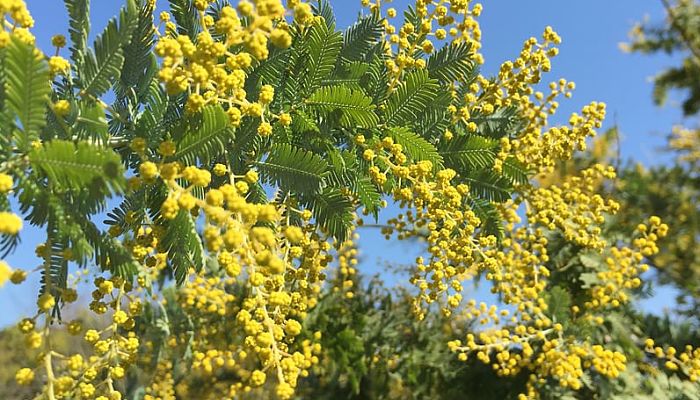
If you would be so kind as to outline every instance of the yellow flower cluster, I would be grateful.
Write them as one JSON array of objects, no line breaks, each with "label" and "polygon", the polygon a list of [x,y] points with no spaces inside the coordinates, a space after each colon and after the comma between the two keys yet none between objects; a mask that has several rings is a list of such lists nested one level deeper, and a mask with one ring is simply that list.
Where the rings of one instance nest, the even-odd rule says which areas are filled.
[{"label": "yellow flower cluster", "polygon": [[605,259],[606,269],[597,273],[597,277],[600,283],[594,285],[589,289],[591,300],[583,304],[588,308],[593,309],[608,306],[617,307],[628,302],[629,298],[628,292],[632,289],[638,288],[642,282],[639,276],[650,267],[644,263],[645,257],[656,255],[659,251],[656,242],[668,234],[668,225],[661,223],[659,217],[650,217],[648,225],[640,224],[637,228],[637,233],[641,236],[632,240],[632,247],[614,247],[610,249],[610,256]]},{"label": "yellow flower cluster", "polygon": [[11,190],[13,186],[13,179],[11,176],[4,173],[0,173],[0,194],[6,194],[11,191]]},{"label": "yellow flower cluster", "polygon": [[[231,123],[236,127],[240,123],[242,116],[262,117],[267,105],[272,102],[274,94],[271,87],[262,91],[257,102],[248,101],[243,87],[246,77],[246,71],[255,60],[265,60],[268,56],[268,41],[277,47],[285,48],[291,45],[290,27],[284,19],[285,9],[279,0],[256,0],[255,5],[247,0],[239,2],[237,9],[227,5],[221,9],[220,17],[217,21],[204,13],[213,1],[199,0],[194,3],[200,12],[200,19],[203,29],[194,42],[187,35],[178,35],[174,29],[169,29],[167,34],[161,37],[155,47],[155,53],[163,59],[159,77],[164,84],[169,94],[177,94],[187,91],[189,95],[186,110],[192,113],[199,112],[205,105],[219,102],[227,106],[227,110]],[[296,5],[301,10],[306,10],[309,6],[305,3]],[[240,18],[245,18],[247,22],[243,24]]]},{"label": "yellow flower cluster", "polygon": [[[391,57],[386,61],[386,65],[392,77],[390,85],[390,90],[398,84],[404,72],[413,69],[421,69],[426,67],[426,61],[415,55],[420,51],[426,54],[432,53],[436,48],[435,40],[443,42],[449,38],[450,43],[468,43],[471,49],[470,59],[478,63],[483,63],[483,56],[477,52],[481,47],[481,32],[479,24],[475,18],[481,14],[482,8],[481,3],[474,3],[470,0],[448,1],[417,0],[415,4],[415,12],[420,19],[416,24],[406,21],[399,27],[389,21],[397,15],[395,8],[387,9],[384,30],[387,56]],[[362,0],[363,6],[368,7],[375,15],[381,15],[381,0],[374,3],[369,0]]]},{"label": "yellow flower cluster", "polygon": [[21,229],[23,224],[21,218],[11,212],[1,211],[0,214],[0,234],[13,235],[18,234]]},{"label": "yellow flower cluster", "polygon": [[172,372],[173,366],[171,361],[161,361],[156,366],[154,375],[151,381],[151,385],[146,389],[146,393],[144,396],[144,400],[176,400],[175,391],[175,385]]},{"label": "yellow flower cluster", "polygon": [[[52,308],[56,305],[56,298],[47,292],[40,296],[37,305],[45,320],[45,328],[40,332],[35,331],[35,321],[38,317],[24,319],[19,323],[18,327],[25,337],[28,348],[38,348],[44,345],[42,359],[47,379],[45,387],[48,398],[58,399],[67,398],[88,399],[99,398],[121,400],[121,394],[115,387],[115,381],[123,379],[129,366],[136,361],[140,343],[138,338],[131,331],[134,327],[134,318],[141,313],[141,302],[137,299],[131,300],[125,310],[123,308],[130,285],[121,278],[106,279],[98,278],[94,281],[96,289],[92,294],[93,301],[90,305],[91,309],[99,314],[104,314],[109,307],[114,311],[111,320],[111,324],[101,331],[93,329],[87,330],[83,339],[93,348],[94,354],[86,358],[80,353],[69,355],[61,354],[51,347],[51,326],[55,321]],[[19,384],[28,384],[34,377],[33,371],[23,368],[17,372],[16,379]],[[61,298],[65,303],[77,301],[77,292],[73,289],[63,289]],[[76,335],[82,331],[82,326],[79,321],[64,322],[69,333]],[[105,296],[110,300],[104,303]]]},{"label": "yellow flower cluster", "polygon": [[[34,27],[34,20],[27,9],[25,1],[21,0],[0,0],[0,19],[5,22],[0,29],[0,49],[9,45],[12,35],[24,43],[33,45],[35,41],[34,36],[30,33],[28,29]],[[9,23],[10,19],[14,23]],[[9,31],[5,29],[9,27]]]},{"label": "yellow flower cluster", "polygon": [[659,346],[655,346],[654,340],[649,338],[644,342],[645,351],[654,357],[664,362],[663,367],[671,371],[676,371],[681,372],[687,376],[691,382],[698,382],[700,379],[700,348],[695,348],[689,344],[680,353],[674,346],[663,347]]},{"label": "yellow flower cluster", "polygon": [[[461,290],[460,277],[476,271],[467,267],[471,265],[475,259],[475,250],[474,233],[481,222],[471,210],[465,209],[465,196],[470,191],[466,184],[453,185],[451,181],[456,175],[455,171],[447,169],[433,173],[433,164],[427,160],[410,165],[405,165],[407,157],[403,154],[401,145],[393,143],[391,138],[387,137],[374,145],[376,151],[381,151],[370,170],[377,184],[382,184],[386,179],[377,165],[387,166],[399,180],[399,184],[393,194],[394,200],[409,211],[388,221],[390,228],[384,231],[388,235],[395,231],[400,239],[418,236],[424,227],[429,230],[427,238],[429,257],[427,262],[422,257],[417,260],[416,272],[411,278],[411,282],[420,290],[414,301],[414,310],[419,318],[424,318],[424,306],[439,301],[444,305],[442,311],[446,316],[461,302]],[[368,151],[373,155],[375,151],[368,149],[365,153],[365,158],[369,158]],[[495,237],[485,239],[491,243],[495,241]],[[402,186],[402,181],[410,183]]]},{"label": "yellow flower cluster", "polygon": [[337,251],[336,257],[338,262],[336,281],[333,290],[342,292],[349,299],[354,297],[354,283],[353,279],[356,275],[358,249],[355,244],[359,238],[359,234],[353,233],[351,238],[342,243]]},{"label": "yellow flower cluster", "polygon": [[13,273],[13,272],[9,265],[5,262],[0,260],[0,288],[10,279]]},{"label": "yellow flower cluster", "polygon": [[[231,397],[264,385],[270,373],[276,377],[276,391],[281,398],[291,398],[300,376],[305,376],[309,368],[318,362],[319,346],[307,340],[297,342],[307,310],[315,305],[325,277],[324,268],[331,260],[329,243],[315,232],[315,226],[307,223],[298,226],[290,224],[289,212],[300,212],[303,220],[310,219],[310,213],[294,210],[283,204],[252,204],[245,199],[250,185],[257,184],[258,174],[252,170],[242,176],[228,174],[225,166],[217,164],[212,167],[213,175],[230,178],[228,182],[216,187],[212,186],[212,171],[174,163],[143,161],[133,186],[163,182],[169,187],[169,195],[162,205],[161,214],[165,220],[172,220],[181,212],[204,215],[203,240],[209,255],[218,261],[218,271],[204,271],[194,274],[177,294],[177,303],[198,328],[197,336],[190,343],[194,359],[192,366],[193,378],[212,380],[207,396]],[[166,265],[167,253],[158,253],[162,228],[158,226],[139,227],[133,239],[125,239],[125,244],[138,260],[155,267],[155,273]],[[218,376],[233,374],[242,378],[226,386],[212,384]],[[246,288],[240,296],[234,296],[230,291],[235,285]],[[174,347],[185,341],[185,337],[172,337]],[[161,145],[160,153],[172,153],[175,149]],[[207,190],[202,199],[195,193],[203,188]],[[263,89],[262,96],[272,96]],[[115,229],[115,236],[123,233]]]},{"label": "yellow flower cluster", "polygon": [[600,238],[601,226],[605,220],[605,214],[615,214],[619,208],[619,204],[612,200],[606,200],[596,192],[596,182],[605,178],[610,179],[616,177],[613,167],[606,167],[599,164],[580,172],[580,176],[570,176],[559,186],[553,186],[546,188],[537,188],[525,194],[529,207],[527,214],[529,223],[539,224],[551,230],[560,230],[566,240],[587,248],[596,249],[601,249],[607,244]]}]

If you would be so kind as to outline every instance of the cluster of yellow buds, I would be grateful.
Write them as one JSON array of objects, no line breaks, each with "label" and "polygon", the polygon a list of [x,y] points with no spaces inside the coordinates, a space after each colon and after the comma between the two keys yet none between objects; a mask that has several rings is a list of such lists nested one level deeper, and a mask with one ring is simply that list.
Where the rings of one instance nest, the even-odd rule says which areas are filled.
[{"label": "cluster of yellow buds", "polygon": [[580,176],[572,176],[567,179],[559,186],[552,186],[548,188],[537,188],[525,194],[530,208],[527,213],[528,221],[534,224],[539,224],[551,230],[559,229],[567,241],[573,242],[583,247],[600,250],[607,244],[600,237],[606,214],[615,214],[619,208],[619,204],[612,200],[606,200],[594,190],[596,181],[604,178],[611,179],[615,177],[615,172],[613,168],[598,164],[581,172]]},{"label": "cluster of yellow buds", "polygon": [[[176,297],[181,308],[201,330],[191,344],[194,357],[193,372],[202,377],[213,377],[232,372],[244,379],[221,388],[221,396],[230,396],[262,386],[270,373],[276,375],[278,396],[288,399],[293,393],[299,377],[307,374],[308,369],[318,361],[319,346],[312,344],[297,343],[307,311],[315,305],[325,278],[324,269],[331,259],[329,242],[317,234],[315,226],[308,223],[310,212],[295,210],[284,204],[254,204],[245,200],[251,185],[258,184],[258,175],[253,169],[241,176],[230,173],[225,165],[217,164],[208,170],[173,162],[158,162],[142,161],[134,186],[164,183],[170,192],[161,207],[161,216],[166,220],[173,220],[181,212],[204,216],[203,241],[210,256],[218,261],[218,272],[208,271],[193,273]],[[139,227],[132,240],[128,238],[125,243],[137,259],[160,269],[167,259],[167,254],[159,252],[159,238],[163,228],[158,226]],[[289,213],[298,212],[304,222],[300,227],[289,223]],[[238,285],[246,287],[245,295],[241,298],[230,293],[230,288]],[[229,178],[227,183],[212,185],[212,176]],[[174,153],[170,145],[160,145],[159,153]],[[174,344],[182,343],[182,338],[174,338]],[[272,97],[263,90],[261,96]],[[204,189],[204,195],[195,194]]]},{"label": "cluster of yellow buds", "polygon": [[645,351],[654,357],[662,361],[665,360],[662,366],[671,371],[678,371],[683,373],[689,378],[691,382],[698,382],[700,379],[700,348],[696,348],[690,345],[685,346],[682,352],[671,346],[666,347],[656,346],[654,340],[650,338],[644,342]]},{"label": "cluster of yellow buds", "polygon": [[351,238],[342,243],[337,251],[336,257],[338,261],[337,276],[336,278],[337,282],[333,289],[334,291],[338,291],[344,294],[346,298],[354,298],[354,287],[355,283],[353,280],[357,273],[358,258],[357,260],[358,250],[355,243],[359,240],[359,234],[353,233]]},{"label": "cluster of yellow buds", "polygon": [[150,386],[145,389],[146,393],[144,396],[144,400],[176,400],[175,391],[175,384],[172,371],[173,369],[173,365],[171,361],[162,361],[157,364]]},{"label": "cluster of yellow buds", "polygon": [[[442,42],[449,39],[451,43],[468,43],[471,49],[470,58],[477,63],[483,63],[483,57],[478,51],[481,47],[481,32],[479,24],[476,19],[481,13],[483,6],[470,0],[450,1],[420,0],[415,2],[415,12],[420,21],[412,21],[406,20],[399,28],[390,21],[398,15],[394,7],[386,10],[387,18],[383,19],[386,48],[386,52],[391,57],[385,62],[392,77],[390,89],[397,85],[403,72],[416,68],[421,69],[426,67],[426,60],[415,56],[420,51],[426,54],[432,53],[437,47],[433,40]],[[374,3],[368,0],[363,0],[363,5],[370,8],[371,12],[377,15],[381,15],[381,1]]]},{"label": "cluster of yellow buds", "polygon": [[[258,0],[254,4],[248,1],[241,1],[236,8],[224,5],[217,21],[205,12],[213,1],[201,0],[194,3],[199,11],[202,30],[194,42],[189,36],[177,34],[172,28],[156,44],[155,53],[163,59],[159,76],[169,94],[176,94],[188,91],[189,95],[186,110],[194,114],[208,104],[218,103],[225,105],[232,125],[237,126],[243,116],[262,117],[267,106],[273,101],[272,87],[262,91],[257,102],[250,102],[243,87],[246,79],[246,72],[256,60],[261,61],[269,57],[268,41],[279,48],[288,48],[291,44],[290,26],[285,20],[285,8],[279,0]],[[306,21],[311,8],[307,3],[298,3],[295,8],[297,20]],[[169,20],[169,16],[165,13],[160,19]],[[246,24],[242,23],[242,18],[246,19]]]},{"label": "cluster of yellow buds", "polygon": [[[35,38],[28,30],[34,26],[34,20],[28,10],[24,0],[2,0],[0,3],[0,19],[5,22],[0,29],[0,49],[8,46],[12,36],[23,42],[32,45],[35,43]],[[10,19],[13,23],[9,23]],[[7,29],[9,26],[9,32]]]},{"label": "cluster of yellow buds", "polygon": [[[45,386],[47,393],[56,398],[77,398],[84,399],[93,398],[121,400],[121,394],[115,387],[115,381],[125,378],[127,368],[136,361],[140,344],[139,340],[131,330],[134,328],[134,318],[140,314],[142,308],[140,300],[133,298],[125,308],[126,292],[130,290],[129,283],[120,278],[107,279],[97,278],[94,282],[96,289],[92,292],[93,301],[90,306],[97,314],[105,314],[110,307],[113,311],[110,324],[101,331],[90,329],[85,332],[84,339],[93,348],[94,354],[88,357],[78,353],[70,355],[61,354],[51,347],[51,326],[54,320],[52,312],[57,300],[48,291],[39,297],[37,304],[40,314],[32,318],[25,318],[18,325],[19,330],[26,335],[25,339],[28,348],[38,348],[45,345],[42,353],[43,365],[47,379]],[[25,367],[16,373],[17,383],[25,385],[30,384],[34,377],[34,371]],[[77,301],[77,292],[73,289],[62,289],[60,298],[66,303]],[[71,335],[79,335],[83,329],[80,321],[63,322]],[[40,332],[35,331],[36,319],[43,314],[45,321],[45,328]],[[108,302],[102,301],[106,297],[110,298]]]},{"label": "cluster of yellow buds", "polygon": [[644,263],[645,258],[658,254],[659,250],[656,244],[658,240],[666,236],[668,232],[668,225],[662,223],[659,217],[654,216],[649,218],[649,224],[639,224],[635,232],[640,236],[632,240],[632,246],[626,247],[611,247],[610,256],[605,259],[606,269],[597,273],[597,277],[600,283],[592,285],[590,292],[591,300],[585,303],[586,308],[593,309],[609,306],[617,307],[628,302],[629,298],[628,292],[641,286],[640,275],[648,270],[649,266]]}]

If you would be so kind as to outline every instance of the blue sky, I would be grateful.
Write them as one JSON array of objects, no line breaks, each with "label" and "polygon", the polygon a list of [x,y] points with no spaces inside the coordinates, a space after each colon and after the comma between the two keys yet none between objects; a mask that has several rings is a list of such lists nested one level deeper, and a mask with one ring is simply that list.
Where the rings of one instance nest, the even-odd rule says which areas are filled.
[{"label": "blue sky", "polygon": [[[591,101],[602,101],[608,104],[608,116],[605,127],[617,124],[622,132],[622,154],[624,158],[633,158],[645,164],[651,164],[668,161],[657,150],[672,125],[683,122],[679,108],[672,100],[664,107],[656,107],[651,101],[652,77],[664,68],[678,63],[680,59],[663,55],[649,56],[622,53],[619,49],[618,44],[627,40],[627,33],[634,23],[649,14],[653,20],[660,20],[664,13],[659,0],[594,0],[582,1],[536,0],[531,1],[513,0],[485,1],[483,14],[480,19],[483,33],[483,51],[486,61],[483,70],[487,75],[496,71],[501,63],[518,55],[523,41],[532,36],[539,36],[547,25],[551,25],[563,38],[559,56],[554,59],[552,72],[545,77],[546,82],[562,78],[576,82],[577,87],[573,99],[562,101],[558,114],[561,121],[567,120],[569,114]],[[409,264],[420,251],[402,243],[384,241],[378,233],[363,228],[360,249],[364,257],[362,269],[369,272],[376,271],[384,259]],[[35,33],[39,46],[50,52],[50,37],[56,33],[67,34],[67,18],[62,0],[27,0],[28,6],[36,21]],[[38,287],[38,275],[34,274],[28,282],[19,287],[8,284],[0,290],[0,327],[12,323],[22,316],[33,314],[35,307],[35,294]],[[23,242],[18,251],[6,260],[13,266],[32,270],[41,262],[33,256],[35,246],[43,240],[42,233],[26,225],[22,233]],[[113,0],[92,0],[92,23],[93,35],[101,31],[109,18],[116,14],[122,2]],[[351,24],[360,11],[360,0],[331,0],[341,28]],[[673,291],[667,288],[658,288],[655,298],[643,303],[645,309],[657,313],[670,303]],[[393,2],[393,7],[402,10],[411,2],[406,0]],[[158,0],[159,8],[167,8],[167,1]]]}]

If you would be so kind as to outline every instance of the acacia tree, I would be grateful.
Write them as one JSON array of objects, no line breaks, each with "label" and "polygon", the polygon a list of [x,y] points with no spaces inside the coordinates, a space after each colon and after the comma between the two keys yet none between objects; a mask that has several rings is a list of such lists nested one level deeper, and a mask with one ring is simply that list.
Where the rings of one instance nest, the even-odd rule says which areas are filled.
[{"label": "acacia tree", "polygon": [[[613,167],[594,165],[551,185],[535,180],[572,156],[601,125],[606,105],[591,102],[561,127],[548,124],[560,96],[570,97],[575,85],[562,79],[540,86],[558,51],[559,35],[547,27],[540,39],[528,39],[516,60],[503,63],[496,77],[482,77],[478,17],[483,7],[468,1],[416,1],[396,24],[397,11],[366,0],[367,13],[345,32],[337,31],[330,3],[269,0],[244,1],[170,0],[170,10],[154,18],[155,2],[130,0],[89,47],[90,24],[88,0],[66,0],[70,26],[70,58],[48,57],[34,45],[31,17],[22,0],[3,0],[0,9],[5,22],[0,38],[2,157],[0,231],[5,252],[16,251],[22,220],[46,229],[46,241],[35,251],[44,259],[36,313],[17,324],[28,347],[39,352],[14,376],[20,385],[39,383],[36,398],[55,399],[187,398],[332,397],[331,393],[380,398],[460,395],[443,387],[456,382],[468,393],[484,397],[473,385],[483,377],[505,384],[495,395],[523,398],[551,397],[638,396],[642,379],[648,396],[657,396],[663,385],[688,398],[697,397],[700,349],[656,344],[638,327],[632,301],[639,293],[646,259],[660,252],[656,243],[669,229],[654,215],[620,236],[609,237],[605,222],[620,209],[617,202],[600,194],[601,182],[616,176]],[[354,228],[382,215],[389,201],[402,212],[383,227],[389,240],[422,239],[427,251],[411,266],[410,288],[395,300],[380,289],[363,289],[355,272]],[[105,317],[89,324],[63,318],[65,308],[80,307],[78,290],[68,276],[81,267],[95,274],[89,312]],[[492,305],[462,298],[463,284],[479,277],[490,283],[500,303]],[[52,339],[62,330],[80,336],[88,351],[59,351]],[[3,280],[23,281],[27,272],[3,264]],[[106,208],[116,203],[103,225],[98,219]],[[60,50],[67,40],[59,34],[52,42]]]}]

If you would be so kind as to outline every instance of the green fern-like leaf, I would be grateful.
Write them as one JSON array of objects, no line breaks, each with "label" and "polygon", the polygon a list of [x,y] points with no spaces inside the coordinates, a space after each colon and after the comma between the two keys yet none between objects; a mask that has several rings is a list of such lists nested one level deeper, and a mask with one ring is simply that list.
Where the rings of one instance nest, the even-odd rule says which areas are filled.
[{"label": "green fern-like leaf", "polygon": [[35,48],[24,43],[13,37],[8,47],[5,62],[5,106],[19,120],[21,127],[14,136],[17,148],[25,151],[29,149],[31,142],[39,138],[40,131],[46,124],[45,113],[49,94],[51,90],[48,66],[44,60],[42,54]]},{"label": "green fern-like leaf", "polygon": [[481,220],[481,231],[487,235],[494,235],[498,240],[502,239],[505,231],[505,227],[498,211],[494,203],[486,199],[472,198],[469,203],[476,216]]},{"label": "green fern-like leaf", "polygon": [[342,85],[350,88],[354,90],[362,90],[361,83],[362,77],[367,73],[369,66],[368,64],[361,62],[355,62],[347,64],[339,64],[334,74],[330,78],[323,80],[322,85],[327,86],[333,86]]},{"label": "green fern-like leaf", "polygon": [[358,20],[355,24],[349,27],[344,33],[342,49],[340,53],[340,57],[352,61],[364,60],[367,56],[368,52],[372,49],[381,38],[384,31],[381,21],[374,13]]},{"label": "green fern-like leaf", "polygon": [[177,159],[183,161],[188,164],[193,164],[197,159],[206,164],[218,155],[222,154],[226,143],[233,138],[233,131],[229,126],[229,120],[224,110],[218,105],[213,105],[205,108],[200,115],[192,121],[182,136],[176,143],[177,152],[175,156]]},{"label": "green fern-like leaf", "polygon": [[[0,258],[5,258],[14,251],[21,241],[21,235],[0,234]],[[11,207],[10,200],[5,196],[0,196],[0,211],[5,211],[7,212],[11,211]]]},{"label": "green fern-like leaf", "polygon": [[194,6],[194,2],[190,0],[168,0],[170,6],[170,10],[177,24],[178,33],[188,36],[194,40],[201,29],[199,17],[197,9]]},{"label": "green fern-like leaf", "polygon": [[503,107],[498,109],[493,113],[489,115],[484,115],[476,113],[473,115],[471,121],[477,124],[479,134],[493,138],[511,137],[517,134],[521,129],[523,125],[523,120],[519,113],[519,110],[515,107]]},{"label": "green fern-like leaf", "polygon": [[503,175],[510,179],[513,184],[526,185],[529,181],[529,176],[527,168],[513,156],[509,156],[506,160],[503,161],[502,172]]},{"label": "green fern-like leaf", "polygon": [[62,294],[62,289],[67,289],[68,261],[63,255],[63,251],[68,248],[68,244],[65,239],[61,237],[54,218],[52,218],[48,225],[47,232],[46,249],[47,253],[44,259],[44,264],[41,270],[40,286],[39,295],[49,293],[53,295],[57,302],[54,312],[58,310],[57,306]]},{"label": "green fern-like leaf", "polygon": [[167,224],[163,240],[163,249],[168,252],[167,258],[177,283],[183,284],[191,267],[198,271],[203,267],[205,261],[201,238],[197,232],[195,222],[191,214],[184,210],[180,210],[175,218]]},{"label": "green fern-like leaf", "polygon": [[154,57],[151,51],[155,40],[154,15],[155,2],[140,0],[140,9],[138,13],[136,26],[132,35],[129,43],[124,46],[124,56],[125,60],[122,68],[120,80],[122,91],[135,87],[144,79],[144,75],[148,70]]},{"label": "green fern-like leaf", "polygon": [[335,239],[337,243],[342,243],[347,239],[349,231],[353,223],[353,216],[354,208],[352,202],[336,188],[324,188],[324,191],[311,198],[308,204],[311,208],[316,222],[324,232]]},{"label": "green fern-like leaf", "polygon": [[335,18],[335,14],[333,9],[329,0],[317,0],[317,4],[313,4],[312,8],[314,15],[322,16],[326,25],[330,27],[334,26],[336,21]]},{"label": "green fern-like leaf", "polygon": [[320,22],[313,25],[310,29],[308,35],[307,47],[308,47],[307,73],[304,87],[307,93],[319,87],[323,80],[329,77],[335,66],[342,44],[342,36],[340,32],[336,32],[333,27]]},{"label": "green fern-like leaf", "polygon": [[345,150],[339,150],[333,147],[328,150],[327,159],[330,165],[330,170],[324,181],[325,186],[342,187],[348,187],[352,185],[357,178],[357,169],[358,167],[357,156],[349,151]]},{"label": "green fern-like leaf", "polygon": [[121,165],[119,156],[110,149],[94,145],[84,141],[76,143],[63,140],[54,140],[45,143],[40,147],[33,149],[29,154],[29,160],[33,168],[40,170],[53,182],[67,188],[80,189],[96,182],[104,184],[114,192],[122,191],[124,187],[123,169]]},{"label": "green fern-like leaf", "polygon": [[386,124],[390,126],[405,125],[409,124],[413,121],[420,119],[425,110],[429,108],[438,95],[439,87],[436,80],[429,78],[427,71],[423,70],[417,70],[406,75],[405,80],[390,96],[387,102],[384,120]]},{"label": "green fern-like leaf", "polygon": [[132,34],[138,22],[138,13],[134,0],[128,0],[127,7],[121,10],[118,25],[116,19],[111,19],[103,32],[96,38],[93,51],[86,52],[85,67],[81,70],[82,92],[98,98],[110,89],[113,80],[120,76],[124,60],[124,46],[129,43]]},{"label": "green fern-like leaf", "polygon": [[498,141],[492,139],[474,135],[458,135],[451,140],[444,142],[440,149],[440,153],[444,158],[447,165],[461,172],[487,168],[493,165],[495,158]]},{"label": "green fern-like leaf", "polygon": [[388,96],[389,77],[387,68],[382,58],[378,56],[374,56],[369,66],[366,83],[364,88],[366,93],[371,96],[375,104],[380,104],[385,102]]},{"label": "green fern-like leaf", "polygon": [[375,184],[368,178],[363,178],[355,181],[351,188],[353,193],[357,198],[360,205],[364,208],[377,219],[379,210],[381,205],[382,196]]},{"label": "green fern-like leaf", "polygon": [[78,102],[78,114],[75,120],[73,131],[78,140],[89,140],[97,144],[102,145],[106,144],[109,135],[108,130],[108,125],[105,113],[104,108],[95,102]]},{"label": "green fern-like leaf", "polygon": [[328,170],[328,165],[324,159],[315,154],[300,148],[287,144],[276,144],[270,147],[268,157],[255,163],[262,174],[263,178],[269,183],[277,186],[284,191],[308,193],[316,192],[319,188],[322,181]]},{"label": "green fern-like leaf", "polygon": [[91,245],[93,258],[96,264],[104,268],[108,266],[111,273],[117,276],[129,279],[135,275],[139,268],[130,251],[124,247],[122,242],[116,238],[114,238],[99,229],[94,222],[82,216],[74,217],[77,223],[80,227],[85,239]]},{"label": "green fern-like leaf", "polygon": [[312,117],[300,110],[296,110],[292,115],[292,128],[294,131],[299,133],[312,132],[319,133],[320,129],[316,122]]},{"label": "green fern-like leaf", "polygon": [[90,0],[64,0],[69,16],[69,33],[71,45],[71,58],[78,69],[82,69],[85,51],[87,48],[87,40],[90,29]]},{"label": "green fern-like leaf", "polygon": [[354,90],[344,86],[327,86],[319,89],[313,94],[309,98],[306,103],[312,109],[325,113],[340,112],[340,122],[342,126],[350,128],[357,126],[363,128],[370,128],[375,127],[378,123],[379,119],[374,111],[375,107],[372,103],[372,99],[365,95],[362,91]]},{"label": "green fern-like leaf", "polygon": [[465,77],[469,76],[473,68],[473,64],[470,60],[471,47],[468,43],[461,42],[461,43],[444,46],[429,58],[427,64],[427,68],[429,72],[429,76],[436,79],[442,83],[464,82]]},{"label": "green fern-like leaf", "polygon": [[461,175],[461,178],[469,185],[471,194],[476,197],[482,199],[499,202],[504,202],[511,198],[512,186],[508,179],[491,171],[485,170],[467,175]]},{"label": "green fern-like leaf", "polygon": [[412,161],[421,161],[425,160],[429,161],[433,164],[434,168],[439,169],[443,164],[442,156],[438,152],[434,145],[407,128],[399,127],[397,128],[391,128],[388,130],[388,134],[394,141],[402,146],[405,154],[409,156]]}]

